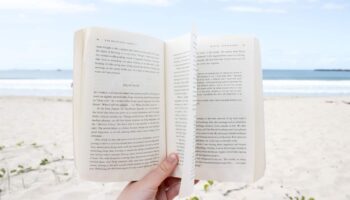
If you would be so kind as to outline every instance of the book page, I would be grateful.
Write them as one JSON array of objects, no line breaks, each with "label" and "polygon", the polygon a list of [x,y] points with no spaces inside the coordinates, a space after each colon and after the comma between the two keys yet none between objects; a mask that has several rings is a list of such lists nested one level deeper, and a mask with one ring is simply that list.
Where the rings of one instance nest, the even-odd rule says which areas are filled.
[{"label": "book page", "polygon": [[260,141],[255,141],[255,132],[264,130],[257,130],[256,121],[262,119],[256,117],[256,105],[262,103],[260,99],[256,100],[256,74],[260,67],[256,64],[255,38],[241,38],[228,36],[219,38],[199,38],[198,43],[197,61],[198,73],[197,113],[196,146],[196,179],[212,179],[220,181],[250,181],[254,180],[255,164],[255,142],[262,142]]},{"label": "book page", "polygon": [[196,94],[197,82],[196,84],[197,71],[195,63],[196,55],[196,37],[194,33],[166,42],[166,102],[167,108],[166,113],[167,119],[166,123],[167,127],[167,152],[177,152],[179,155],[180,161],[178,166],[173,175],[182,178],[179,197],[182,197],[190,195],[193,189],[195,170],[195,130],[196,108]]},{"label": "book page", "polygon": [[164,42],[153,38],[133,33],[96,28],[85,29],[82,60],[79,71],[80,75],[75,76],[74,83],[74,94],[79,94],[79,98],[73,104],[80,109],[74,109],[74,117],[74,133],[76,164],[81,177],[92,181],[127,181],[140,179],[160,162],[165,156],[166,150],[165,139],[164,80]]},{"label": "book page", "polygon": [[265,153],[265,145],[264,120],[263,87],[262,83],[263,83],[262,77],[261,62],[261,58],[259,40],[255,39],[255,67],[257,73],[255,73],[256,77],[255,78],[256,81],[255,106],[256,111],[255,116],[256,123],[255,132],[255,140],[254,138],[255,144],[255,167],[254,180],[258,180],[259,179],[264,175],[266,166]]}]

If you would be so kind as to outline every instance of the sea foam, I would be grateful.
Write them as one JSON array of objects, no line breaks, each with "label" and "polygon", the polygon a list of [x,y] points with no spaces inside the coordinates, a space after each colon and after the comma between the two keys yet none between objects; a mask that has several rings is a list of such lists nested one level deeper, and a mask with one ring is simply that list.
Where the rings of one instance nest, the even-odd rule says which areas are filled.
[{"label": "sea foam", "polygon": [[[263,86],[264,94],[268,96],[334,96],[332,95],[341,96],[350,95],[350,80],[263,80]],[[0,95],[5,96],[71,96],[72,94],[72,87],[71,89],[72,80],[66,79],[0,79]]]}]

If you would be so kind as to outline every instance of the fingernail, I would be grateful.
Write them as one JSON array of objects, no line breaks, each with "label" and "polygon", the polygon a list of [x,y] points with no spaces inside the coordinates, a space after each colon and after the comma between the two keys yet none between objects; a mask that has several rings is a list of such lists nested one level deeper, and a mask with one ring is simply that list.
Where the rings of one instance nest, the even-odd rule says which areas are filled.
[{"label": "fingernail", "polygon": [[176,154],[175,153],[171,153],[167,158],[168,161],[172,163],[176,163],[178,159]]}]

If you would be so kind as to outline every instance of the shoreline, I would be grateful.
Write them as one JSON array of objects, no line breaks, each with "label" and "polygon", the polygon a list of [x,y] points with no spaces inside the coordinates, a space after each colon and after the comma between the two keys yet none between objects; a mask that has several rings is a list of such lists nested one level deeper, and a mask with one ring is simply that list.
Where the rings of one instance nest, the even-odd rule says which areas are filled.
[{"label": "shoreline", "polygon": [[[348,95],[331,95],[315,96],[307,95],[309,96],[295,95],[264,95],[263,97],[265,100],[273,98],[329,98],[350,98],[350,96]],[[0,98],[21,98],[25,99],[38,98],[43,98],[62,99],[71,99],[74,97],[70,96],[61,96],[57,95],[53,96],[47,95],[0,95]]]},{"label": "shoreline", "polygon": [[[345,104],[350,104],[350,96],[341,96],[337,95],[333,96],[281,96],[275,95],[277,96],[272,96],[268,95],[270,96],[263,96],[263,98],[264,102],[268,101],[281,100],[303,100],[301,99],[310,100],[314,100],[314,99],[327,101],[338,100],[345,102]],[[67,102],[71,103],[73,98],[72,96],[1,96],[0,94],[0,100],[4,100],[8,99],[15,100],[36,100],[40,101],[41,100],[45,101],[58,102]],[[325,103],[329,103],[331,102],[327,102]]]}]

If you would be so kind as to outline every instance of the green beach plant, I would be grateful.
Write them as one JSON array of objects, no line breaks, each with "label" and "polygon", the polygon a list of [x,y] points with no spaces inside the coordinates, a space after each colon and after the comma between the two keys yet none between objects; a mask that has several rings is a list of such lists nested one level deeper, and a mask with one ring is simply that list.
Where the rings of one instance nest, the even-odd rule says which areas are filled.
[{"label": "green beach plant", "polygon": [[199,197],[196,196],[192,196],[192,198],[191,196],[189,200],[199,200]]},{"label": "green beach plant", "polygon": [[304,195],[302,195],[298,192],[297,191],[298,195],[297,196],[293,195],[286,194],[287,199],[290,200],[315,200],[315,198],[313,197],[308,197],[308,198]]},{"label": "green beach plant", "polygon": [[[56,170],[48,168],[42,168],[52,163],[67,160],[71,160],[69,159],[65,159],[63,155],[60,158],[54,159],[50,161],[49,159],[45,158],[41,159],[41,160],[38,165],[39,166],[33,167],[29,166],[25,166],[22,164],[18,164],[16,168],[12,169],[9,169],[8,172],[9,177],[18,176],[18,175],[28,173],[34,171],[47,171],[47,170],[51,171],[56,175],[60,175],[67,176],[70,174],[67,172],[57,172]],[[6,172],[5,168],[0,168],[0,178],[4,178],[6,174],[7,170]]]},{"label": "green beach plant", "polygon": [[0,171],[0,178],[3,178],[5,176],[6,172],[5,168],[1,168]]},{"label": "green beach plant", "polygon": [[19,141],[21,142],[16,143],[16,146],[20,147],[21,146],[24,144],[24,141]]},{"label": "green beach plant", "polygon": [[[18,176],[22,181],[22,185],[25,189],[28,185],[25,184],[25,179],[23,175],[33,172],[48,172],[46,171],[52,172],[57,182],[61,182],[61,176],[69,176],[69,173],[65,170],[63,171],[57,170],[55,166],[49,166],[52,164],[57,162],[68,161],[73,161],[73,158],[67,158],[63,155],[55,156],[52,158],[44,158],[40,159],[35,166],[27,166],[23,164],[19,163],[16,167],[12,168],[2,168],[0,165],[0,181],[7,181],[8,189],[11,192],[11,179]],[[48,157],[52,157],[53,154],[48,151],[43,145],[39,145],[35,142],[31,143],[25,143],[25,141],[20,141],[10,146],[6,146],[6,148],[10,148],[10,149],[18,147],[18,148],[27,147],[31,147],[35,149],[43,148],[44,152],[50,156]],[[0,187],[0,200],[2,193],[7,190]],[[0,145],[0,151],[4,149],[5,147],[4,145]],[[72,176],[65,178],[66,181],[72,178]],[[7,159],[5,156],[2,161]]]},{"label": "green beach plant", "polygon": [[34,142],[34,143],[31,144],[32,147],[37,148],[41,147],[43,146],[39,145],[38,144]]},{"label": "green beach plant", "polygon": [[208,192],[210,188],[214,183],[214,181],[212,180],[207,180],[207,181],[203,186],[204,191],[207,192]]},{"label": "green beach plant", "polygon": [[41,166],[46,165],[50,163],[48,159],[46,158],[45,158],[41,160],[40,165],[43,165]]},{"label": "green beach plant", "polygon": [[203,188],[206,193],[209,189],[209,183],[208,185],[207,183],[203,185]]}]

